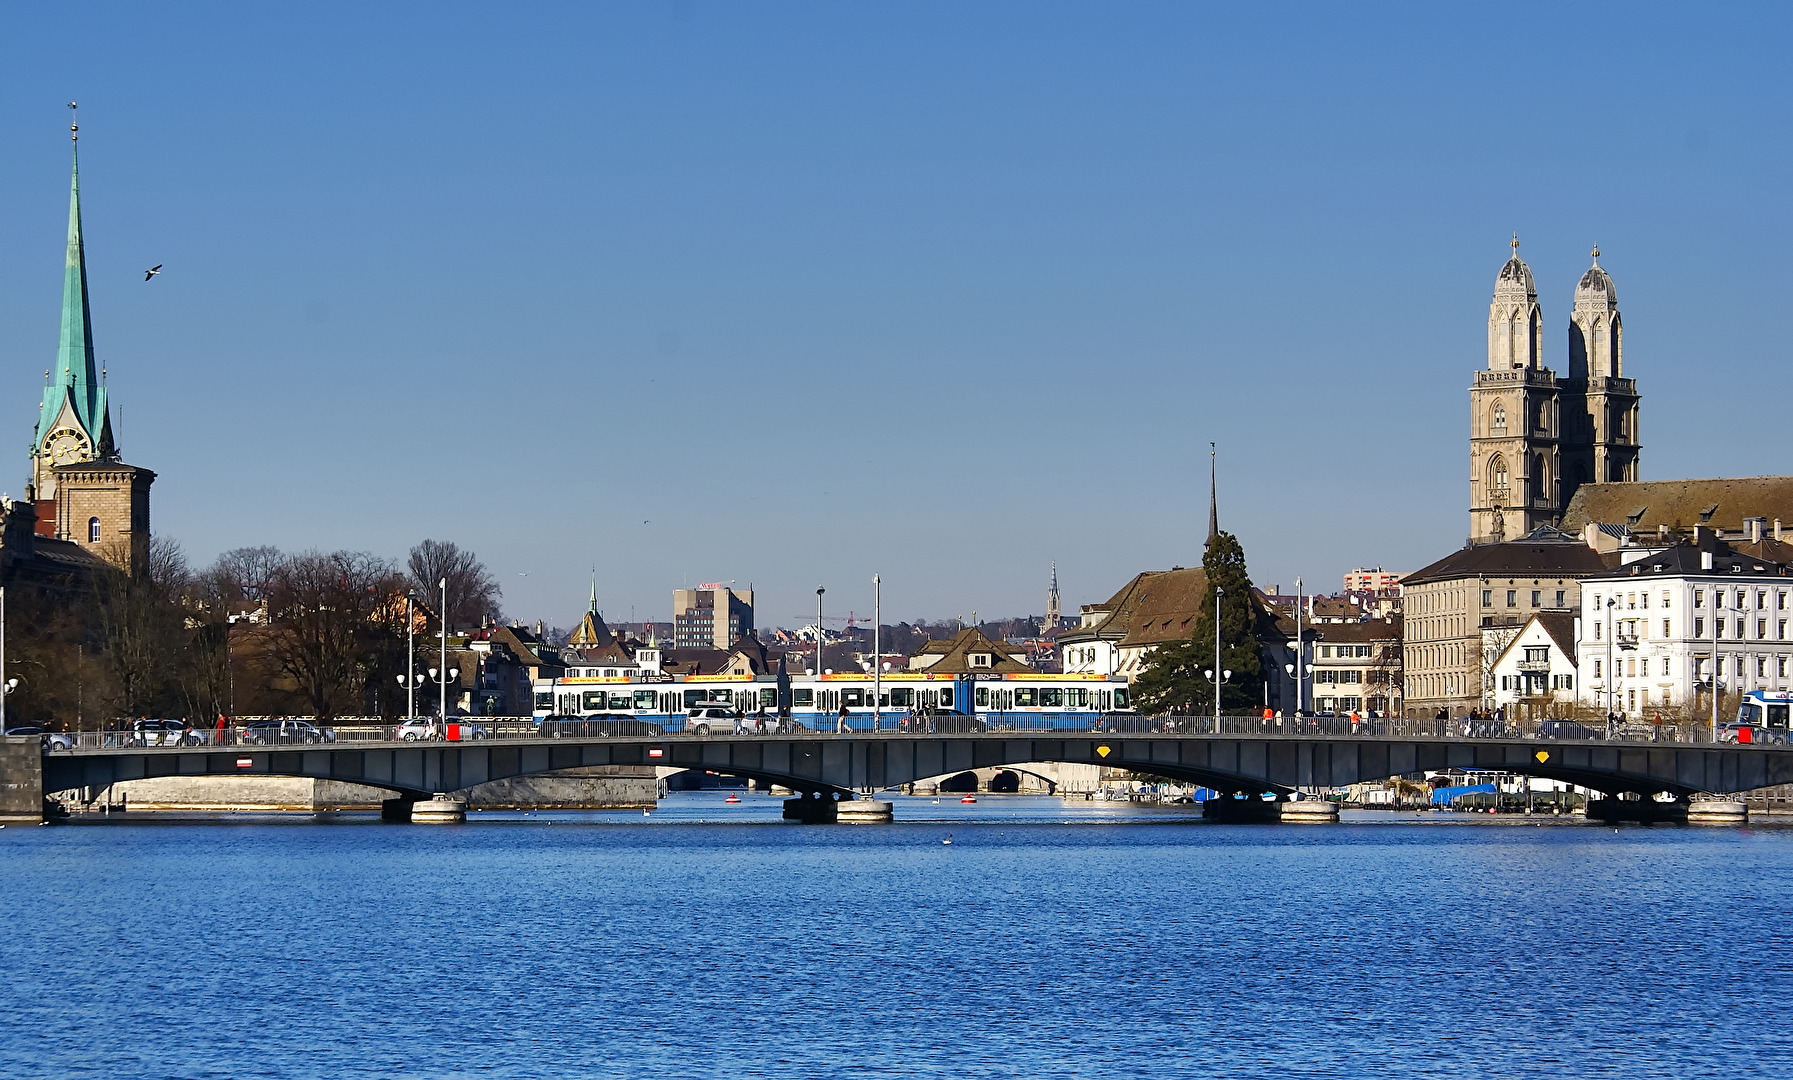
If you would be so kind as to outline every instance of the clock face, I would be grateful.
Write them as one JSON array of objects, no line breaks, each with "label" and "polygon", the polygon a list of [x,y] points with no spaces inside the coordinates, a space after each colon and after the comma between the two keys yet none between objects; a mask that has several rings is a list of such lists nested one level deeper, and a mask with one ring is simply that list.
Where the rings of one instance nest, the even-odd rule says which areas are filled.
[{"label": "clock face", "polygon": [[64,428],[52,432],[45,444],[45,451],[55,465],[64,465],[73,463],[86,459],[87,446],[85,438],[78,432],[72,429]]}]

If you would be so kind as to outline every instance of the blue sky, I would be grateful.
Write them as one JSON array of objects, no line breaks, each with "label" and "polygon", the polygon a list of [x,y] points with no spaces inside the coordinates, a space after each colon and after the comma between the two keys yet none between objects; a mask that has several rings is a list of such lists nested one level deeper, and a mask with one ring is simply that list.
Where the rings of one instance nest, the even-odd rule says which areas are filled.
[{"label": "blue sky", "polygon": [[690,2],[572,5],[11,5],[0,11],[0,379],[20,494],[42,376],[55,351],[67,179],[67,100],[81,102],[83,189],[95,331],[127,460],[158,470],[153,523],[200,561],[242,544],[361,549],[397,556],[426,535],[475,548],[501,577],[510,614],[569,624],[595,565],[606,615],[668,618],[674,586],[726,579],[758,588],[761,624],[795,623],[826,584],[831,610],[870,610],[872,572],[883,574],[886,619],[1039,612],[1053,559],[1069,606],[1105,598],[1137,570],[1198,563],[1206,526],[1207,442],[1220,444],[1222,525],[1241,536],[1256,581],[1324,585],[1357,564],[1411,570],[1460,546],[1467,528],[1467,384],[1483,356],[1487,300],[1515,229],[1539,283],[1553,366],[1563,367],[1571,290],[1597,241],[1627,318],[1627,372],[1641,384],[1645,479],[1790,471],[1763,397],[1787,369],[1788,15],[1783,7],[1660,5],[750,4]]}]

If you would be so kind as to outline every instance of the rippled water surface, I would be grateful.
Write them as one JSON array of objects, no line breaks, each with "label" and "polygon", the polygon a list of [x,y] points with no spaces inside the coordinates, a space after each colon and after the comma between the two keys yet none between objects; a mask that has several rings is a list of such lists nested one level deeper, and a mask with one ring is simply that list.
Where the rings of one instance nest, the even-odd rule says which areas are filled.
[{"label": "rippled water surface", "polygon": [[974,806],[898,799],[896,826],[805,826],[778,822],[776,801],[675,795],[653,814],[478,815],[467,827],[383,825],[364,818],[134,820],[0,831],[0,888],[11,923],[0,943],[0,1076],[147,1077],[1144,1077],[1666,1077],[1793,1074],[1787,904],[1793,881],[1793,828],[1698,829],[1364,814],[1339,826],[1221,826],[1166,812],[1031,799],[986,799]]}]

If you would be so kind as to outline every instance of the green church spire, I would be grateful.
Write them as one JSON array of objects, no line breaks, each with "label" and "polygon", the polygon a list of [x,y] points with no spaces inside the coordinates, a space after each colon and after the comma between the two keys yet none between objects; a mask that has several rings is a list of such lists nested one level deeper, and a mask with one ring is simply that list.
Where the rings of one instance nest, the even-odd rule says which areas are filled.
[{"label": "green church spire", "polygon": [[93,344],[80,206],[78,160],[78,126],[71,121],[71,141],[77,143],[71,154],[71,186],[58,357],[53,379],[45,391],[33,448],[34,454],[41,453],[52,429],[74,426],[86,437],[89,457],[112,458],[116,453],[109,421],[105,387],[101,384]]}]

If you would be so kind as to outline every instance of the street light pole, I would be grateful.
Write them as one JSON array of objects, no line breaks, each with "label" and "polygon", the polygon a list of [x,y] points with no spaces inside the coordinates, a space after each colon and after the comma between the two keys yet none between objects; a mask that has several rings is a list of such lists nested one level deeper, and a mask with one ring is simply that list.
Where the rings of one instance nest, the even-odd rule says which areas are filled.
[{"label": "street light pole", "polygon": [[1722,604],[1718,587],[1715,582],[1712,590],[1713,600],[1712,620],[1713,624],[1712,687],[1711,720],[1711,742],[1717,743],[1720,707],[1719,700],[1719,675],[1722,662],[1719,653],[1719,642],[1722,636],[1719,621]]},{"label": "street light pole", "polygon": [[447,695],[447,672],[449,667],[447,657],[447,630],[448,626],[446,576],[440,580],[441,596],[440,624],[441,638],[441,655],[440,663],[444,674],[440,682],[440,698],[439,717],[446,733],[447,717],[446,707]]},{"label": "street light pole", "polygon": [[1612,665],[1612,609],[1619,605],[1618,597],[1607,596],[1607,738],[1612,737],[1612,698],[1614,698],[1614,683],[1619,675]]},{"label": "street light pole", "polygon": [[0,585],[0,734],[6,730],[5,713],[5,698],[10,688],[4,686],[6,677],[5,656],[5,588]]},{"label": "street light pole", "polygon": [[1296,705],[1295,716],[1300,717],[1303,707],[1303,668],[1305,660],[1303,645],[1302,617],[1303,617],[1302,579],[1298,576],[1295,580],[1297,587],[1297,603],[1295,611],[1296,637],[1296,654],[1294,672],[1296,687]]},{"label": "street light pole", "polygon": [[1214,681],[1215,695],[1215,735],[1221,733],[1221,606],[1225,591],[1223,587],[1216,587],[1215,628],[1215,663],[1214,667],[1215,677]]},{"label": "street light pole", "polygon": [[407,591],[406,602],[407,653],[407,720],[416,716],[415,704],[415,633],[413,611],[413,594]]},{"label": "street light pole", "polygon": [[873,710],[873,732],[877,731],[880,725],[881,713],[881,579],[879,574],[874,573],[872,581],[874,586],[874,658],[873,663],[874,685]]}]

